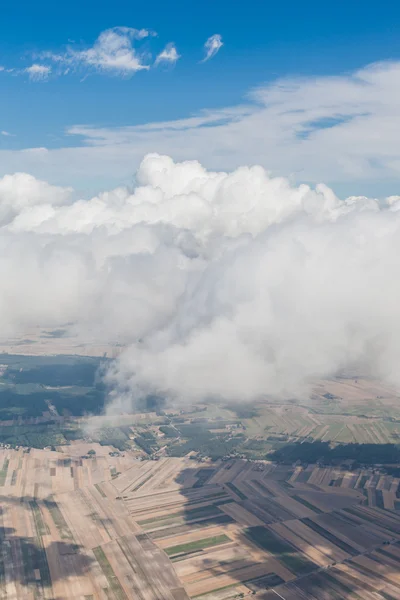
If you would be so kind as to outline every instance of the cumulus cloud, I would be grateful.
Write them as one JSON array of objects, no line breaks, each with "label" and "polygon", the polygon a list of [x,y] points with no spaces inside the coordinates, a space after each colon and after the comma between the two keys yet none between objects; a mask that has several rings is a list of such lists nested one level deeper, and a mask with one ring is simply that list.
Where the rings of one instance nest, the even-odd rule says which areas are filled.
[{"label": "cumulus cloud", "polygon": [[400,198],[392,196],[385,201],[355,195],[341,201],[328,186],[294,186],[285,178],[270,176],[261,166],[241,167],[231,172],[209,171],[196,161],[175,162],[169,157],[151,153],[142,160],[133,189],[120,187],[87,200],[76,199],[71,189],[55,187],[21,173],[0,179],[0,326],[4,328],[38,325],[48,327],[72,321],[80,337],[93,330],[105,342],[118,341],[126,346],[106,376],[113,391],[108,412],[128,410],[138,398],[149,393],[163,394],[172,401],[183,403],[211,397],[242,402],[269,395],[284,396],[302,394],[311,379],[332,375],[344,367],[355,366],[400,386],[397,364],[400,347],[400,285],[396,276],[400,266]]},{"label": "cumulus cloud", "polygon": [[223,45],[222,38],[221,34],[214,34],[208,38],[204,44],[204,50],[205,56],[201,62],[205,62],[214,57],[218,52]]},{"label": "cumulus cloud", "polygon": [[156,66],[160,64],[175,64],[180,57],[174,44],[170,42],[164,49],[156,58],[155,63]]},{"label": "cumulus cloud", "polygon": [[47,80],[52,70],[51,67],[44,65],[35,63],[30,66],[24,69],[24,72],[28,74],[30,81],[43,81]]}]

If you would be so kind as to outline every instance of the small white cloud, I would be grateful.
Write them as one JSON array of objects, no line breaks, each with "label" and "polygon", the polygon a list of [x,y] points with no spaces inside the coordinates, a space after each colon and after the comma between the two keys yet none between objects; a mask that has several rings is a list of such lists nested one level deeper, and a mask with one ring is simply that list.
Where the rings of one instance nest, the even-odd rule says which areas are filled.
[{"label": "small white cloud", "polygon": [[201,62],[205,62],[210,59],[214,57],[223,45],[222,38],[221,34],[214,34],[208,38],[204,45],[205,57]]},{"label": "small white cloud", "polygon": [[0,130],[0,134],[3,136],[8,137],[14,137],[14,134],[11,133],[7,131],[3,130],[1,132]]},{"label": "small white cloud", "polygon": [[47,80],[51,72],[51,67],[43,65],[37,64],[36,63],[26,68],[24,72],[28,73],[30,80],[35,81],[42,81]]},{"label": "small white cloud", "polygon": [[160,54],[156,57],[155,64],[156,66],[163,63],[175,64],[180,57],[174,44],[173,43],[169,43]]},{"label": "small white cloud", "polygon": [[5,67],[0,65],[0,72],[5,70]]},{"label": "small white cloud", "polygon": [[131,75],[140,70],[149,70],[149,65],[145,63],[147,57],[144,52],[140,53],[133,47],[134,40],[140,40],[156,34],[144,29],[139,30],[127,27],[116,27],[102,32],[97,39],[92,47],[86,50],[79,51],[69,48],[65,56],[56,58],[76,66],[85,65],[93,68],[97,70],[122,75]]}]

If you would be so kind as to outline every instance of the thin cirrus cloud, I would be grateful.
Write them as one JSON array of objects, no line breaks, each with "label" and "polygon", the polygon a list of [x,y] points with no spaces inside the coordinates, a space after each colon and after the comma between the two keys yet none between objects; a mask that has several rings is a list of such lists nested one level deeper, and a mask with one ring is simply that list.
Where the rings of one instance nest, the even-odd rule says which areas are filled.
[{"label": "thin cirrus cloud", "polygon": [[221,34],[214,34],[207,39],[204,45],[204,49],[205,55],[201,62],[205,62],[209,60],[215,56],[223,45],[222,38]]},{"label": "thin cirrus cloud", "polygon": [[52,71],[51,67],[44,65],[35,63],[30,66],[24,69],[24,72],[28,74],[30,80],[35,81],[42,81],[47,80]]}]

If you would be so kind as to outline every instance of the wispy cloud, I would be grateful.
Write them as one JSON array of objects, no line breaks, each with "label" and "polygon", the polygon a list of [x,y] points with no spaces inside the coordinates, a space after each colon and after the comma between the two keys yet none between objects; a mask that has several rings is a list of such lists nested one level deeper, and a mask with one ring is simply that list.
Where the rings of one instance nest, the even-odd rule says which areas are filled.
[{"label": "wispy cloud", "polygon": [[150,66],[151,54],[145,49],[135,48],[135,43],[156,35],[156,33],[145,29],[140,30],[127,27],[115,27],[101,32],[92,46],[82,49],[78,49],[74,46],[68,46],[66,50],[60,53],[46,52],[41,53],[41,58],[52,62],[57,65],[58,75],[66,75],[75,71],[85,72],[85,77],[89,71],[106,73],[112,75],[128,77],[142,70],[148,70]]},{"label": "wispy cloud", "polygon": [[[68,45],[59,50],[43,51],[32,54],[33,64],[22,68],[16,67],[6,68],[0,64],[0,72],[9,73],[16,75],[27,74],[32,81],[46,81],[50,75],[54,77],[77,73],[83,82],[91,73],[100,73],[122,77],[130,77],[139,71],[147,71],[160,65],[174,65],[181,57],[174,43],[170,42],[154,57],[151,52],[149,38],[157,37],[157,33],[149,29],[139,29],[123,26],[119,26],[102,31],[92,45],[82,45],[70,40]],[[207,39],[203,47],[205,57],[199,62],[205,62],[214,57],[223,45],[221,34],[214,34]]]},{"label": "wispy cloud", "polygon": [[51,67],[44,65],[35,63],[26,68],[22,71],[28,74],[30,80],[35,81],[43,81],[47,80],[52,70]]},{"label": "wispy cloud", "polygon": [[137,50],[134,46],[134,41],[140,41],[156,34],[146,29],[139,30],[127,27],[117,27],[103,31],[98,37],[93,46],[87,49],[78,51],[70,47],[62,58],[63,62],[67,62],[74,66],[86,66],[95,70],[106,72],[118,75],[131,75],[140,70],[148,70],[150,67],[148,63],[149,57],[148,52]]},{"label": "wispy cloud", "polygon": [[222,38],[220,34],[214,34],[207,39],[204,45],[205,56],[201,62],[205,62],[214,57],[218,52],[223,45]]},{"label": "wispy cloud", "polygon": [[341,76],[323,76],[279,79],[250,93],[246,103],[217,110],[203,111],[191,117],[165,122],[154,122],[128,127],[100,128],[81,125],[69,129],[68,133],[77,139],[75,147],[68,136],[68,143],[57,148],[34,148],[22,150],[0,150],[0,173],[24,170],[42,178],[50,177],[62,183],[76,181],[81,188],[90,185],[97,190],[105,182],[130,181],[133,170],[146,152],[168,153],[178,160],[199,159],[210,169],[230,170],[244,164],[261,164],[276,174],[292,174],[293,180],[312,182],[324,181],[350,193],[363,181],[362,193],[387,194],[398,194],[400,182],[400,154],[397,132],[400,126],[400,107],[396,100],[400,87],[400,61],[375,64]]},{"label": "wispy cloud", "polygon": [[155,63],[155,67],[156,66],[163,63],[166,64],[175,64],[180,57],[174,44],[173,43],[169,43],[160,54],[156,57]]},{"label": "wispy cloud", "polygon": [[3,130],[1,132],[0,130],[0,134],[3,136],[8,137],[13,137],[16,135],[14,134],[13,134],[7,131]]}]

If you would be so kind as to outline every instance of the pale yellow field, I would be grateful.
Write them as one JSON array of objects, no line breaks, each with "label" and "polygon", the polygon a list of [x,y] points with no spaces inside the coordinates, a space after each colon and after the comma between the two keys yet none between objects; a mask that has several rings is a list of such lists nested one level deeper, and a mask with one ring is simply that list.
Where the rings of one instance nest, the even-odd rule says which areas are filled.
[{"label": "pale yellow field", "polygon": [[[223,600],[251,596],[265,600],[275,600],[279,595],[287,600],[326,600],[349,599],[388,600],[380,591],[400,600],[400,514],[397,497],[400,479],[366,470],[353,473],[339,468],[277,466],[269,462],[255,463],[239,460],[215,463],[175,458],[140,461],[128,452],[111,458],[108,448],[95,444],[75,443],[57,452],[40,450],[22,451],[0,449],[0,524],[2,535],[0,565],[0,598],[7,600],[69,599],[90,600]],[[97,452],[93,458],[83,458],[91,448]]]}]

